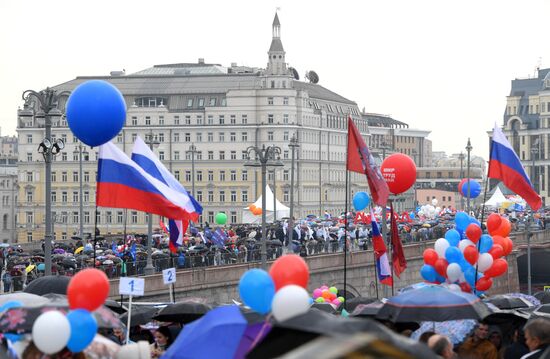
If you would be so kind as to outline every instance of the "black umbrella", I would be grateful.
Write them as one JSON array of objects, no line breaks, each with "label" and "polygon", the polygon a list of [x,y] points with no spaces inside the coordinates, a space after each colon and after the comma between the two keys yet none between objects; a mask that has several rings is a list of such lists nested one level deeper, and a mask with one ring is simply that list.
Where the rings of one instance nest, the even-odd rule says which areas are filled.
[{"label": "black umbrella", "polygon": [[114,312],[119,314],[123,314],[127,312],[127,311],[120,303],[116,301],[111,299],[107,299],[104,304],[106,307],[110,309]]},{"label": "black umbrella", "polygon": [[362,317],[375,317],[378,313],[382,307],[384,303],[380,302],[382,301],[377,300],[377,301],[367,304],[360,304],[356,306],[356,307],[351,314],[351,316]]},{"label": "black umbrella", "polygon": [[[140,305],[138,306],[132,306],[131,315],[131,326],[140,325],[148,323],[152,321],[154,316],[157,312],[157,308],[150,306]],[[120,316],[120,320],[125,324],[127,323],[128,319],[128,311]]]},{"label": "black umbrella", "polygon": [[50,293],[61,294],[66,295],[68,285],[70,281],[70,277],[64,276],[51,275],[49,276],[45,276],[34,279],[24,290],[24,292],[39,295],[44,295]]},{"label": "black umbrella", "polygon": [[541,291],[534,294],[534,297],[538,299],[542,304],[546,304],[550,303],[550,291]]},{"label": "black umbrella", "polygon": [[170,304],[158,311],[158,313],[152,318],[159,321],[170,322],[189,323],[201,317],[208,312],[212,308],[208,305],[202,303],[190,301],[188,302],[181,302]]},{"label": "black umbrella", "polygon": [[350,313],[354,311],[356,307],[360,304],[369,304],[378,301],[378,299],[373,297],[355,297],[346,301],[345,306],[346,310]]},{"label": "black umbrella", "polygon": [[322,302],[324,303],[313,303],[310,307],[330,314],[334,314],[338,312],[337,311],[334,305],[331,304],[326,302]]},{"label": "black umbrella", "polygon": [[520,297],[516,297],[505,295],[496,295],[483,300],[486,302],[490,303],[494,305],[500,309],[508,309],[527,308],[533,306],[533,304],[524,299]]}]

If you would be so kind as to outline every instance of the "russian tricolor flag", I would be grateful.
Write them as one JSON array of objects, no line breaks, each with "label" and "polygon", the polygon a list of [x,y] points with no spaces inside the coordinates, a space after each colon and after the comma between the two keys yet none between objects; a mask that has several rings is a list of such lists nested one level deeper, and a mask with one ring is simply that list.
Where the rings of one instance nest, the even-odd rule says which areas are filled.
[{"label": "russian tricolor flag", "polygon": [[489,164],[488,177],[501,180],[509,189],[523,198],[531,207],[535,211],[539,209],[542,205],[541,197],[536,193],[529,178],[526,173],[520,160],[516,154],[500,128],[495,124],[491,144],[490,159]]},{"label": "russian tricolor flag", "polygon": [[389,263],[386,246],[381,234],[373,212],[371,207],[372,242],[376,260],[376,267],[379,281],[383,284],[389,285],[393,285],[393,281],[391,273],[391,269]]},{"label": "russian tricolor flag", "polygon": [[97,206],[117,208],[128,208],[155,214],[169,218],[188,218],[191,214],[185,209],[189,207],[190,200],[188,196],[169,187],[164,183],[153,177],[128,157],[125,153],[112,143],[109,142],[99,147],[99,152],[96,202]]}]

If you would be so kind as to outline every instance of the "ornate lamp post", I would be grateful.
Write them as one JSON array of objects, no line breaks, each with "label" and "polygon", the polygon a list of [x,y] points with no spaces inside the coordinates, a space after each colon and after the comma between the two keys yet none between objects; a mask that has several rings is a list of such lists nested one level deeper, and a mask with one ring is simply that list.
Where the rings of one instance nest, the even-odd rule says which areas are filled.
[{"label": "ornate lamp post", "polygon": [[290,217],[288,226],[289,230],[288,239],[289,237],[288,250],[290,254],[292,251],[292,244],[294,229],[294,174],[295,152],[296,148],[300,147],[298,143],[298,139],[295,133],[292,137],[289,146],[291,149],[291,170],[290,174],[291,178],[290,191]]},{"label": "ornate lamp post", "polygon": [[83,216],[83,202],[84,204],[83,195],[83,156],[88,157],[88,153],[85,146],[84,147],[81,141],[78,146],[78,150],[75,148],[74,154],[79,156],[79,199],[80,197],[79,206],[79,236],[83,241],[84,237],[84,232],[83,223],[84,225]]},{"label": "ornate lamp post", "polygon": [[470,138],[468,138],[468,140],[466,148],[465,148],[467,152],[467,179],[466,183],[467,189],[467,212],[469,216],[470,214],[471,209],[470,206],[470,153],[473,147],[471,145]]},{"label": "ornate lamp post", "polygon": [[[465,157],[464,156],[463,152],[461,152],[458,157],[458,158],[460,161],[460,179],[461,181],[464,177],[463,170],[463,161]],[[461,194],[461,209],[464,210],[464,198]]]},{"label": "ornate lamp post", "polygon": [[[154,268],[152,264],[152,250],[151,246],[152,240],[152,214],[148,212],[148,233],[146,246],[147,254],[146,266],[144,269],[145,275],[150,275],[154,274]],[[158,147],[160,143],[157,138],[157,136],[153,134],[151,130],[146,136],[145,143],[148,144],[152,152],[154,147]]]},{"label": "ornate lamp post", "polygon": [[[281,151],[280,147],[271,145],[266,148],[264,144],[261,148],[254,146],[248,147],[247,152],[248,161],[243,165],[250,167],[261,167],[262,191],[262,238],[261,255],[262,269],[267,270],[267,259],[266,236],[266,178],[267,166],[274,167],[281,167],[285,165],[280,160],[280,155]],[[251,155],[254,154],[254,160],[251,160]]]},{"label": "ornate lamp post", "polygon": [[45,161],[45,242],[44,250],[45,252],[45,275],[51,275],[52,264],[51,259],[51,255],[53,230],[51,208],[51,164],[53,156],[57,155],[64,147],[64,141],[60,139],[53,140],[51,133],[52,123],[52,119],[61,118],[62,113],[57,107],[60,98],[69,96],[70,92],[64,91],[59,93],[51,88],[47,88],[39,92],[32,90],[24,91],[22,95],[23,100],[28,104],[32,98],[37,99],[40,111],[34,115],[37,123],[45,126],[45,139],[39,144],[38,152],[42,154]]}]

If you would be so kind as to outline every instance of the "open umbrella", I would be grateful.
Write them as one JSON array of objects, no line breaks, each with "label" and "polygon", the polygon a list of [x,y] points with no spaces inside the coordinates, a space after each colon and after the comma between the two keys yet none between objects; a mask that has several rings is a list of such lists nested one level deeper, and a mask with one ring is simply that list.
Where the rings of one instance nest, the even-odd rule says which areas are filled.
[{"label": "open umbrella", "polygon": [[368,304],[360,304],[356,306],[356,307],[351,314],[351,316],[358,317],[375,317],[378,313],[382,307],[384,303],[379,300],[376,301]]},{"label": "open umbrella", "polygon": [[423,333],[427,331],[431,331],[447,336],[451,341],[453,345],[459,344],[463,342],[467,335],[471,333],[472,329],[477,325],[477,321],[470,319],[466,319],[464,320],[455,320],[443,322],[422,322],[420,328],[413,332],[414,333],[410,336],[414,339],[418,340]]},{"label": "open umbrella", "polygon": [[8,302],[20,302],[23,306],[36,305],[46,304],[49,300],[48,299],[35,294],[23,292],[17,292],[19,293],[4,294],[0,296],[0,306],[1,306]]},{"label": "open umbrella", "polygon": [[358,305],[361,304],[369,304],[377,301],[377,298],[371,297],[364,297],[358,296],[360,297],[355,297],[350,299],[345,302],[346,306],[345,306],[347,311],[349,312],[353,312]]},{"label": "open umbrella", "polygon": [[34,279],[24,290],[24,292],[39,295],[41,296],[49,293],[53,293],[65,295],[67,292],[67,288],[70,281],[70,277],[64,276],[51,275],[49,276],[45,276]]},{"label": "open umbrella", "polygon": [[210,311],[200,319],[190,324],[186,325],[177,338],[163,355],[163,359],[207,358],[228,359],[234,358],[241,339],[247,327],[247,323],[237,306],[221,306]]},{"label": "open umbrella", "polygon": [[541,291],[534,294],[535,299],[536,297],[541,303],[542,304],[546,304],[550,303],[550,291]]},{"label": "open umbrella", "polygon": [[470,319],[481,320],[492,312],[476,295],[457,291],[452,291],[444,287],[437,285],[429,285],[424,287],[410,290],[396,296],[389,298],[377,314],[376,318],[382,320],[387,320],[392,322],[437,321],[442,321],[462,319]]},{"label": "open umbrella", "polygon": [[[151,306],[140,305],[138,306],[133,306],[131,313],[131,326],[145,324],[150,322],[153,320],[153,316],[157,313],[158,308]],[[120,316],[120,320],[124,323],[127,323],[128,319],[128,311]]]},{"label": "open umbrella", "polygon": [[170,304],[158,311],[158,313],[152,318],[159,321],[171,322],[189,323],[201,317],[205,314],[212,309],[209,305],[197,302],[191,301],[184,301]]},{"label": "open umbrella", "polygon": [[312,308],[326,312],[330,314],[334,314],[338,312],[337,311],[334,305],[330,304],[332,303],[322,302],[324,303],[314,303],[311,305],[311,309]]},{"label": "open umbrella", "polygon": [[527,308],[535,305],[532,303],[525,299],[520,297],[515,297],[507,295],[496,295],[488,298],[483,301],[488,302],[494,305],[500,309],[508,309]]}]

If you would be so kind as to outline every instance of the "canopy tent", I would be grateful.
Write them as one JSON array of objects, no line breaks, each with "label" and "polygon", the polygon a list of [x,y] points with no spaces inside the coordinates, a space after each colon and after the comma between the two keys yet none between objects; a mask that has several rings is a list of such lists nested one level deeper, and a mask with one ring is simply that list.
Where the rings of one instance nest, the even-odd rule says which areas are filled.
[{"label": "canopy tent", "polygon": [[[265,194],[266,192],[266,223],[273,223],[274,204],[274,196],[272,191],[269,185],[266,185]],[[247,207],[243,209],[242,216],[242,222],[252,224],[260,224],[262,219],[262,215],[254,215]],[[289,207],[286,206],[277,200],[276,201],[276,218],[280,219],[284,217],[289,217],[290,211]],[[262,197],[261,195],[253,205],[259,208],[262,208]]]},{"label": "canopy tent", "polygon": [[497,186],[493,194],[490,199],[486,202],[485,203],[486,206],[496,207],[497,208],[502,208],[500,207],[506,208],[513,204],[513,202],[505,197],[502,192],[500,188],[500,187]]}]

